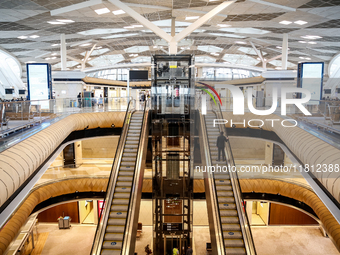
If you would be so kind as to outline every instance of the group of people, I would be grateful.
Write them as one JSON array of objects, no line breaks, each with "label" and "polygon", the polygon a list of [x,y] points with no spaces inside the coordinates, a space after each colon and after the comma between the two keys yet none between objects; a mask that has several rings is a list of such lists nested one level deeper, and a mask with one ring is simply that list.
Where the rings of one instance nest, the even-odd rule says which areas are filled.
[{"label": "group of people", "polygon": [[18,98],[14,98],[10,100],[8,100],[0,98],[0,103],[3,102],[15,102],[26,101],[26,99],[22,97]]},{"label": "group of people", "polygon": [[[149,244],[145,247],[145,251],[147,255],[153,254],[152,253],[152,252],[149,246]],[[193,251],[191,247],[189,245],[188,247],[185,255],[192,255],[193,253]],[[178,247],[174,247],[173,250],[173,255],[179,255],[179,251]]]}]

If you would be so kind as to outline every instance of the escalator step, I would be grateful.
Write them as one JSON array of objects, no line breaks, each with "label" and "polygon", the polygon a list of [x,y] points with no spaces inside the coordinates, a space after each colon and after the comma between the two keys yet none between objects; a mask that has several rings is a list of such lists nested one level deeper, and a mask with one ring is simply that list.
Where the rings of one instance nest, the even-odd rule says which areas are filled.
[{"label": "escalator step", "polygon": [[119,192],[130,193],[131,192],[131,188],[121,187],[116,187],[115,190],[115,192]]},{"label": "escalator step", "polygon": [[244,243],[242,239],[224,239],[225,246],[228,247],[244,247]]},{"label": "escalator step", "polygon": [[126,148],[127,149],[135,149],[137,152],[137,149],[136,145],[128,144],[126,144],[125,147],[124,152]]},{"label": "escalator step", "polygon": [[232,216],[236,216],[238,215],[237,210],[225,210],[221,209],[223,210],[220,209],[220,216],[229,216],[227,217]]},{"label": "escalator step", "polygon": [[118,182],[116,183],[117,187],[131,187],[131,182]]},{"label": "escalator step", "polygon": [[120,199],[118,198],[129,199],[130,197],[130,193],[125,193],[115,192],[114,195],[114,199]]},{"label": "escalator step", "polygon": [[111,212],[126,212],[128,210],[128,206],[126,205],[113,205],[115,206],[111,206]]},{"label": "escalator step", "polygon": [[121,170],[124,171],[133,171],[134,169],[134,167],[126,166],[122,166],[118,169],[121,171]]},{"label": "escalator step", "polygon": [[108,223],[109,225],[120,226],[124,226],[126,222],[126,219],[118,219],[114,218],[110,218],[108,219]]},{"label": "escalator step", "polygon": [[219,203],[219,207],[221,211],[221,209],[224,210],[222,209],[232,210],[236,210],[236,205],[233,203]]},{"label": "escalator step", "polygon": [[135,171],[131,171],[123,170],[119,172],[119,176],[133,176],[134,172]]},{"label": "escalator step", "polygon": [[225,231],[241,231],[241,228],[239,224],[222,224],[222,230]]},{"label": "escalator step", "polygon": [[234,203],[235,201],[234,197],[221,197],[223,198],[218,198],[218,201],[221,203]]},{"label": "escalator step", "polygon": [[132,157],[136,158],[137,153],[123,153],[123,157]]},{"label": "escalator step", "polygon": [[222,197],[229,197],[233,196],[233,192],[231,191],[217,191],[217,195],[219,198]]},{"label": "escalator step", "polygon": [[246,252],[244,248],[238,247],[240,248],[234,247],[236,248],[226,248],[225,251],[226,249],[226,254],[231,255],[246,255]]},{"label": "escalator step", "polygon": [[118,176],[118,181],[128,181],[132,182],[133,178],[132,177],[124,176]]},{"label": "escalator step", "polygon": [[128,212],[110,212],[110,213],[109,217],[112,218],[122,218],[126,219],[127,213]]},{"label": "escalator step", "polygon": [[132,157],[128,157],[124,156],[123,155],[122,162],[135,162],[136,160],[136,156]]},{"label": "escalator step", "polygon": [[121,162],[121,165],[124,166],[134,166],[135,164],[135,162],[123,161],[125,162]]},{"label": "escalator step", "polygon": [[112,205],[128,205],[129,203],[129,199],[116,199],[114,198],[112,202]]},{"label": "escalator step", "polygon": [[[122,247],[122,241],[104,241],[103,244],[102,248],[105,249],[119,249],[119,253]],[[111,253],[104,253],[107,254],[113,254]]]},{"label": "escalator step", "polygon": [[216,185],[216,190],[219,191],[227,191],[232,190],[232,188],[230,184],[230,181],[226,180],[223,181],[225,181],[225,185]]},{"label": "escalator step", "polygon": [[125,226],[112,226],[108,225],[106,229],[106,232],[115,233],[123,233],[125,228]]},{"label": "escalator step", "polygon": [[227,232],[223,232],[223,235],[225,239],[241,239],[242,241],[242,233],[239,231],[225,231]]},{"label": "escalator step", "polygon": [[104,240],[107,241],[123,241],[123,234],[119,234],[107,233],[106,235],[105,233]]},{"label": "escalator step", "polygon": [[102,249],[101,254],[102,255],[120,255],[121,253],[121,249],[113,250],[115,249]]},{"label": "escalator step", "polygon": [[239,218],[234,216],[228,217],[226,217],[222,216],[221,219],[222,224],[226,224],[230,223],[237,224],[239,223]]}]

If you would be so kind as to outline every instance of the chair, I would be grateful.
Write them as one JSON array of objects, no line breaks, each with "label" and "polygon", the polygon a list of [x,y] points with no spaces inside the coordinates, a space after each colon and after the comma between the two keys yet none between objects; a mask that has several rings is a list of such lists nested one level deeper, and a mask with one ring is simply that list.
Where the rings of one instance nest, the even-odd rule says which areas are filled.
[{"label": "chair", "polygon": [[141,236],[142,232],[142,223],[138,223],[137,232],[137,238],[139,238]]}]

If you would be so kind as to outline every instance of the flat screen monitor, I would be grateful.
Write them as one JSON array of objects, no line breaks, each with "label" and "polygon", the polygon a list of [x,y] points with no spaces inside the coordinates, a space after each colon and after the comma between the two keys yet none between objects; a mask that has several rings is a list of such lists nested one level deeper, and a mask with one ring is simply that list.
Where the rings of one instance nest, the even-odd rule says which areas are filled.
[{"label": "flat screen monitor", "polygon": [[[323,83],[324,63],[322,62],[308,62],[306,63],[299,63],[298,68],[298,87],[300,87],[308,90],[311,94],[311,100],[307,103],[308,105],[319,104],[319,99],[320,101],[322,97]],[[301,92],[299,96],[298,97],[302,97]]]},{"label": "flat screen monitor", "polygon": [[49,103],[47,100],[52,98],[52,91],[51,72],[51,68],[50,64],[42,63],[31,63],[27,65],[27,76],[28,98],[30,100],[45,100],[40,102],[37,102],[37,104],[41,105],[41,109],[49,109]]},{"label": "flat screen monitor", "polygon": [[27,90],[19,90],[19,95],[25,95],[26,91]]},{"label": "flat screen monitor", "polygon": [[324,89],[324,94],[331,94],[331,89]]},{"label": "flat screen monitor", "polygon": [[130,70],[130,81],[141,81],[148,80],[148,70]]}]

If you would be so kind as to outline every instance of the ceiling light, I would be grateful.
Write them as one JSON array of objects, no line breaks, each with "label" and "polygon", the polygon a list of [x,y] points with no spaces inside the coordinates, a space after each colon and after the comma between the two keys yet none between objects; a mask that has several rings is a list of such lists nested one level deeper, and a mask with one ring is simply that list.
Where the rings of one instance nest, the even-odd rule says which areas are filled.
[{"label": "ceiling light", "polygon": [[50,55],[55,56],[57,55],[57,53],[53,53]]},{"label": "ceiling light", "polygon": [[222,27],[230,27],[232,25],[224,24],[217,24],[217,26]]},{"label": "ceiling light", "polygon": [[45,60],[50,60],[50,58],[45,58]]},{"label": "ceiling light", "polygon": [[321,36],[307,35],[305,36],[301,36],[301,38],[307,39],[311,40],[323,38]]},{"label": "ceiling light", "polygon": [[245,42],[241,41],[237,41],[234,43],[239,44],[248,44]]},{"label": "ceiling light", "polygon": [[281,70],[283,68],[279,67],[274,68],[277,70]]},{"label": "ceiling light", "polygon": [[307,43],[309,44],[317,44],[317,42],[311,41],[309,42]]},{"label": "ceiling light", "polygon": [[194,20],[199,18],[199,16],[188,16],[184,19],[187,20]]},{"label": "ceiling light", "polygon": [[56,59],[56,57],[52,57],[51,59]]},{"label": "ceiling light", "polygon": [[311,60],[312,59],[308,57],[304,58],[307,60]]},{"label": "ceiling light", "polygon": [[276,46],[277,49],[282,49],[282,47],[280,46]]},{"label": "ceiling light", "polygon": [[39,38],[41,36],[36,35],[33,35],[29,37],[34,39],[36,38]]},{"label": "ceiling light", "polygon": [[91,43],[85,43],[80,45],[81,47],[85,47],[91,45]]},{"label": "ceiling light", "polygon": [[128,26],[124,27],[126,29],[130,29],[135,27],[132,26]]},{"label": "ceiling light", "polygon": [[292,23],[293,22],[284,20],[278,23],[281,23],[279,24],[288,25]]},{"label": "ceiling light", "polygon": [[75,21],[67,19],[57,19],[58,22],[69,23],[74,23]]},{"label": "ceiling light", "polygon": [[305,41],[297,41],[300,43],[308,43]]},{"label": "ceiling light", "polygon": [[301,59],[305,59],[305,57],[298,57]]},{"label": "ceiling light", "polygon": [[141,27],[142,27],[144,26],[139,24],[137,25],[131,25],[136,28]]},{"label": "ceiling light", "polygon": [[87,59],[88,61],[92,59],[93,58],[89,58]]},{"label": "ceiling light", "polygon": [[122,10],[118,10],[116,11],[111,12],[115,15],[118,15],[123,14],[126,12]]},{"label": "ceiling light", "polygon": [[55,47],[61,45],[59,44],[53,44],[50,46]]},{"label": "ceiling light", "polygon": [[153,48],[158,48],[158,46],[153,46]]},{"label": "ceiling light", "polygon": [[94,11],[99,15],[107,13],[108,13],[111,11],[107,8],[101,8],[103,9],[98,9]]},{"label": "ceiling light", "polygon": [[99,46],[95,48],[97,50],[102,48],[102,46]]},{"label": "ceiling light", "polygon": [[308,22],[300,20],[296,21],[294,23],[299,25],[303,25],[308,23]]},{"label": "ceiling light", "polygon": [[36,63],[36,61],[28,61],[25,63]]},{"label": "ceiling light", "polygon": [[47,23],[54,25],[62,25],[66,24],[66,23],[58,21],[48,21]]},{"label": "ceiling light", "polygon": [[26,36],[20,36],[16,38],[22,39],[25,39],[29,37]]}]

